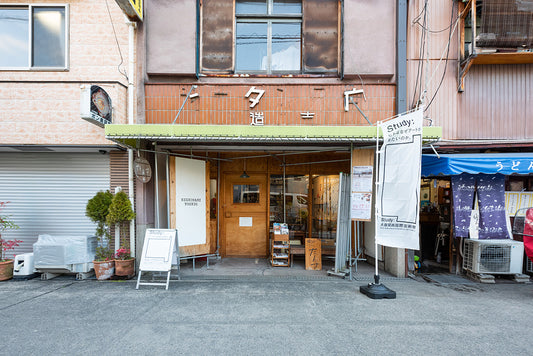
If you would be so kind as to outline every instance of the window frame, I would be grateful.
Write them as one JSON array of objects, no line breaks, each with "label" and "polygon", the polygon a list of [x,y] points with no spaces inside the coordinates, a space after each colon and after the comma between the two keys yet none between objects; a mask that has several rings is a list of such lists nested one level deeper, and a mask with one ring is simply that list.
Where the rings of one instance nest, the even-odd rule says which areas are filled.
[{"label": "window frame", "polygon": [[[300,0],[301,8],[301,12],[298,14],[273,14],[274,2],[276,0],[265,0],[267,3],[267,14],[257,14],[237,13],[235,5],[234,20],[235,29],[234,34],[234,44],[235,52],[233,56],[233,60],[234,72],[237,74],[255,74],[278,75],[290,74],[299,75],[303,73],[303,53],[302,49],[303,39],[303,4]],[[257,23],[266,24],[267,28],[267,70],[239,70],[237,67],[237,23]],[[272,23],[300,23],[300,50],[299,70],[281,70],[272,71]]]},{"label": "window frame", "polygon": [[[5,71],[69,71],[69,32],[70,24],[69,20],[70,16],[69,8],[69,4],[49,3],[29,4],[31,3],[7,3],[5,4],[0,4],[0,8],[4,9],[11,8],[25,8],[28,12],[28,66],[6,67],[0,66],[0,70]],[[65,35],[64,64],[61,66],[53,66],[47,67],[37,66],[33,66],[33,56],[34,52],[33,39],[34,17],[33,19],[34,8],[63,8],[65,13],[64,30]]]}]

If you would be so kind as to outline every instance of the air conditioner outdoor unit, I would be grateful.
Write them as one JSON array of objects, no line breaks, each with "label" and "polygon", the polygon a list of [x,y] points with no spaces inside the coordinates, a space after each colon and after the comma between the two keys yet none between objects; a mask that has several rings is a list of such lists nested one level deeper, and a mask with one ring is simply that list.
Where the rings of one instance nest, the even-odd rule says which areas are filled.
[{"label": "air conditioner outdoor unit", "polygon": [[526,272],[531,273],[533,273],[533,263],[527,256],[526,258]]},{"label": "air conditioner outdoor unit", "polygon": [[496,240],[487,240],[465,239],[464,246],[463,269],[475,273],[500,274],[522,274],[524,248],[522,242],[508,239]]},{"label": "air conditioner outdoor unit", "polygon": [[92,261],[94,261],[97,244],[97,240],[96,236],[53,236],[44,234],[39,236],[37,242],[33,245],[34,249],[34,266],[37,271],[41,273],[88,273],[93,267]]}]

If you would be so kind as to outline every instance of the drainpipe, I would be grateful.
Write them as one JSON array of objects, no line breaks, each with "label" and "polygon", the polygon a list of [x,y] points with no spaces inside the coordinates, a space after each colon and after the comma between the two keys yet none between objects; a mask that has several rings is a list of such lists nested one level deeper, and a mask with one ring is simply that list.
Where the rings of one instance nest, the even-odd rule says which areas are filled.
[{"label": "drainpipe", "polygon": [[197,0],[196,3],[196,41],[195,56],[196,54],[195,63],[195,73],[196,79],[199,79],[200,61],[200,57],[199,59],[200,53],[200,12],[201,0]]},{"label": "drainpipe", "polygon": [[397,0],[396,23],[397,28],[396,29],[397,45],[396,49],[397,65],[397,69],[396,73],[397,79],[396,115],[407,111],[407,81],[406,77],[407,61],[407,0]]},{"label": "drainpipe", "polygon": [[[135,87],[134,83],[135,63],[134,53],[135,47],[135,30],[137,26],[136,22],[127,21],[126,23],[129,25],[128,44],[129,51],[128,56],[128,104],[127,102],[128,110],[128,124],[134,124],[134,105],[135,101],[134,95]],[[133,209],[135,212],[134,193],[134,185],[133,162],[134,153],[132,149],[128,149],[128,186],[129,198]],[[130,221],[130,244],[131,256],[135,258],[135,219]]]},{"label": "drainpipe", "polygon": [[[396,30],[397,42],[396,51],[397,62],[396,60],[397,69],[396,73],[397,77],[397,81],[396,114],[400,114],[408,110],[407,97],[407,77],[406,79],[407,66],[407,0],[397,0],[396,21]],[[407,277],[408,271],[409,261],[414,261],[414,251],[409,249],[405,249],[404,270],[404,276]],[[399,259],[397,263],[399,267]]]}]

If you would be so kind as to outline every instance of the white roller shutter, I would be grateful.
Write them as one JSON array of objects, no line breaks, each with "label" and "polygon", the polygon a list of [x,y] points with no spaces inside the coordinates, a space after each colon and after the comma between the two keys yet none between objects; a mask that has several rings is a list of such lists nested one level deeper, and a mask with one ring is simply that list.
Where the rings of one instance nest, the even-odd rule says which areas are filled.
[{"label": "white roller shutter", "polygon": [[[64,235],[92,235],[95,231],[95,225],[85,215],[85,209],[87,202],[97,191],[109,189],[110,181],[109,156],[98,153],[0,153],[0,201],[10,201],[1,214],[8,214],[21,229],[2,232],[2,238],[23,240],[22,244],[15,250],[16,254],[33,251],[33,245],[36,241],[39,234]],[[8,258],[13,255],[8,253]]]}]

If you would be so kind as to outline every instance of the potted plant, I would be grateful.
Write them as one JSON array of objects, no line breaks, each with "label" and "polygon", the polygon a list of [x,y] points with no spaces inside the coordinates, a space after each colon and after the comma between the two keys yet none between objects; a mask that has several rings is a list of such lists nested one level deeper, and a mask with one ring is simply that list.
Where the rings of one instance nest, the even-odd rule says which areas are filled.
[{"label": "potted plant", "polygon": [[[20,228],[6,215],[0,215],[0,281],[11,279],[13,276],[13,271],[14,263],[13,259],[7,259],[5,253],[12,250],[20,244],[23,240],[12,239],[14,240],[6,240],[2,238],[1,233],[6,230]],[[5,206],[9,202],[0,202],[0,213]]]},{"label": "potted plant", "polygon": [[86,216],[88,217],[97,224],[96,234],[98,241],[95,257],[93,264],[97,280],[105,280],[111,278],[114,274],[115,267],[114,262],[114,251],[110,246],[109,242],[110,234],[110,229],[106,222],[107,217],[113,196],[109,191],[98,191],[95,196],[88,201],[86,208]]},{"label": "potted plant", "polygon": [[115,256],[115,274],[119,276],[127,276],[132,277],[134,274],[135,268],[135,259],[131,255],[130,247],[127,238],[127,229],[128,224],[136,215],[132,208],[131,203],[126,193],[121,191],[114,195],[110,206],[109,207],[109,213],[107,216],[106,221],[109,226],[116,225],[119,229],[119,236],[120,246]]}]

